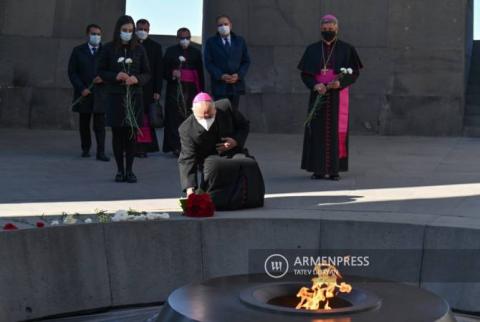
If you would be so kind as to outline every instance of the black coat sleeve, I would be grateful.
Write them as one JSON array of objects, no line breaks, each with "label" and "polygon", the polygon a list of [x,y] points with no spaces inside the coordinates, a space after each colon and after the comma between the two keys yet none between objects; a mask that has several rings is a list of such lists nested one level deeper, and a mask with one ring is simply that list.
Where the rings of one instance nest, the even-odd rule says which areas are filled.
[{"label": "black coat sleeve", "polygon": [[104,49],[102,50],[99,58],[98,67],[98,73],[99,75],[105,82],[110,83],[115,83],[117,82],[116,77],[118,73],[110,68],[110,63],[112,59],[113,61],[113,47],[109,46],[106,45]]},{"label": "black coat sleeve", "polygon": [[76,47],[72,52],[69,60],[68,69],[68,74],[70,81],[76,92],[80,93],[85,89],[86,89],[88,85],[83,83],[78,74],[79,63],[78,60],[78,50]]},{"label": "black coat sleeve", "polygon": [[196,66],[195,66],[199,79],[200,86],[200,90],[203,92],[205,89],[205,83],[204,68],[201,53],[202,52],[198,51],[196,61]]},{"label": "black coat sleeve", "polygon": [[141,46],[136,47],[141,51],[140,56],[140,60],[139,71],[134,75],[138,80],[138,86],[143,86],[148,83],[151,77],[151,72],[147,54],[145,48]]},{"label": "black coat sleeve", "polygon": [[187,188],[198,188],[197,177],[197,167],[196,148],[194,143],[188,132],[184,127],[180,127],[179,131],[181,144],[181,152],[178,160],[180,176],[181,184],[183,191],[186,191]]},{"label": "black coat sleeve", "polygon": [[164,63],[163,50],[160,44],[159,45],[158,43],[157,48],[155,55],[155,67],[151,67],[156,69],[152,70],[152,74],[155,73],[154,82],[154,93],[156,93],[160,94],[162,90],[163,84],[163,73]]},{"label": "black coat sleeve", "polygon": [[360,69],[362,69],[363,65],[355,48],[351,47],[349,52],[348,67],[353,69],[353,74],[349,75],[345,75],[340,81],[340,84],[342,89],[351,85],[356,82],[360,74]]}]

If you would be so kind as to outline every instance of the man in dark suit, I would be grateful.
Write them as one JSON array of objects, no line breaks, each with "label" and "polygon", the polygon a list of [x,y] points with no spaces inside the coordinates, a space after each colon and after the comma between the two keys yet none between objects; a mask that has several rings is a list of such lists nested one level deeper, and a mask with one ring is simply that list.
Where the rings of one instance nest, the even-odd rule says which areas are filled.
[{"label": "man in dark suit", "polygon": [[91,24],[86,27],[86,33],[88,38],[87,42],[74,48],[70,57],[68,68],[68,75],[74,90],[74,103],[72,110],[79,113],[79,126],[81,141],[82,157],[86,158],[90,156],[91,141],[90,124],[93,115],[93,128],[97,143],[97,151],[96,158],[100,161],[109,161],[109,159],[105,154],[105,106],[104,97],[102,91],[102,80],[97,73],[97,65],[101,50],[101,28],[97,25]]},{"label": "man in dark suit", "polygon": [[[195,193],[197,187],[210,194],[215,205],[218,210],[249,208],[263,206],[264,194],[264,182],[259,168],[254,158],[250,156],[244,147],[249,131],[249,123],[238,110],[232,108],[228,99],[224,99],[215,103],[207,93],[200,93],[195,97],[192,108],[193,114],[188,117],[179,128],[181,144],[181,153],[178,161],[182,188],[189,195]],[[198,184],[197,171],[200,171],[202,175],[200,184]]]},{"label": "man in dark suit", "polygon": [[214,97],[217,100],[224,98],[228,98],[231,102],[233,108],[238,110],[240,95],[245,94],[245,78],[250,64],[250,60],[245,40],[231,31],[232,27],[231,19],[225,15],[221,15],[216,20],[218,33],[216,35],[208,39],[205,45],[204,54],[205,65],[211,77],[211,84]]},{"label": "man in dark suit", "polygon": [[147,153],[158,152],[159,148],[158,139],[157,140],[155,129],[151,127],[148,117],[150,114],[150,108],[153,102],[158,102],[160,99],[160,95],[162,90],[163,72],[163,55],[162,46],[149,37],[150,25],[149,21],[145,19],[139,19],[136,24],[136,34],[147,53],[151,72],[151,79],[143,88],[143,101],[145,117],[144,118],[144,125],[142,129],[142,135],[137,136],[137,143],[136,148],[138,157],[147,157]]}]

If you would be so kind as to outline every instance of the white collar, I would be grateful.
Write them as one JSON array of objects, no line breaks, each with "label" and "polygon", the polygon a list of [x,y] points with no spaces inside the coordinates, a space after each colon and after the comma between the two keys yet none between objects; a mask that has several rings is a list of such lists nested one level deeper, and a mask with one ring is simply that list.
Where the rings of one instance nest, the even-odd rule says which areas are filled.
[{"label": "white collar", "polygon": [[93,47],[95,46],[92,46],[89,42],[88,45],[91,53],[92,51],[93,53],[93,48],[95,48],[95,50],[98,50],[99,46]]},{"label": "white collar", "polygon": [[227,41],[229,42],[230,45],[231,43],[231,34],[226,37],[222,37],[222,40],[225,45],[226,40]]}]

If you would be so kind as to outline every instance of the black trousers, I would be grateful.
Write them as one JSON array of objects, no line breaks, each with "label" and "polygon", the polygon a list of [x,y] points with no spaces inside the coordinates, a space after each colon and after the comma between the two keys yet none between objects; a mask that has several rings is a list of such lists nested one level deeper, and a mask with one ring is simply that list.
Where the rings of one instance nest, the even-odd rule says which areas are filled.
[{"label": "black trousers", "polygon": [[92,117],[93,114],[93,130],[95,134],[97,146],[97,154],[103,154],[105,151],[105,114],[103,113],[95,114],[97,113],[79,113],[79,128],[80,132],[81,144],[82,151],[88,152],[90,150],[92,143],[90,126]]},{"label": "black trousers", "polygon": [[238,111],[239,107],[240,97],[240,95],[226,95],[224,96],[215,96],[214,99],[217,100],[224,99],[226,98],[230,100],[232,108],[237,111]]},{"label": "black trousers", "polygon": [[132,173],[135,154],[136,148],[136,133],[132,132],[131,128],[127,127],[112,127],[112,145],[115,159],[117,166],[118,172],[127,173]]}]

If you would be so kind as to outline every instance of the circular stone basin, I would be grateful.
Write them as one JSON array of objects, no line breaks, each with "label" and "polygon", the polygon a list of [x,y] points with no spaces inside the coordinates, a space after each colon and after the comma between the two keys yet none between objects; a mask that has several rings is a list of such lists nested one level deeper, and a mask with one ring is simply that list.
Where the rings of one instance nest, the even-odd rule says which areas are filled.
[{"label": "circular stone basin", "polygon": [[212,279],[201,283],[188,285],[175,290],[169,297],[156,322],[263,322],[267,321],[284,322],[424,322],[456,322],[447,303],[441,298],[427,291],[417,287],[391,282],[348,276],[344,276],[344,281],[352,285],[352,292],[348,294],[341,293],[332,310],[320,310],[316,311],[302,310],[297,310],[293,307],[296,303],[293,298],[301,287],[312,285],[308,279],[303,283],[267,280],[264,275],[240,275]]}]

